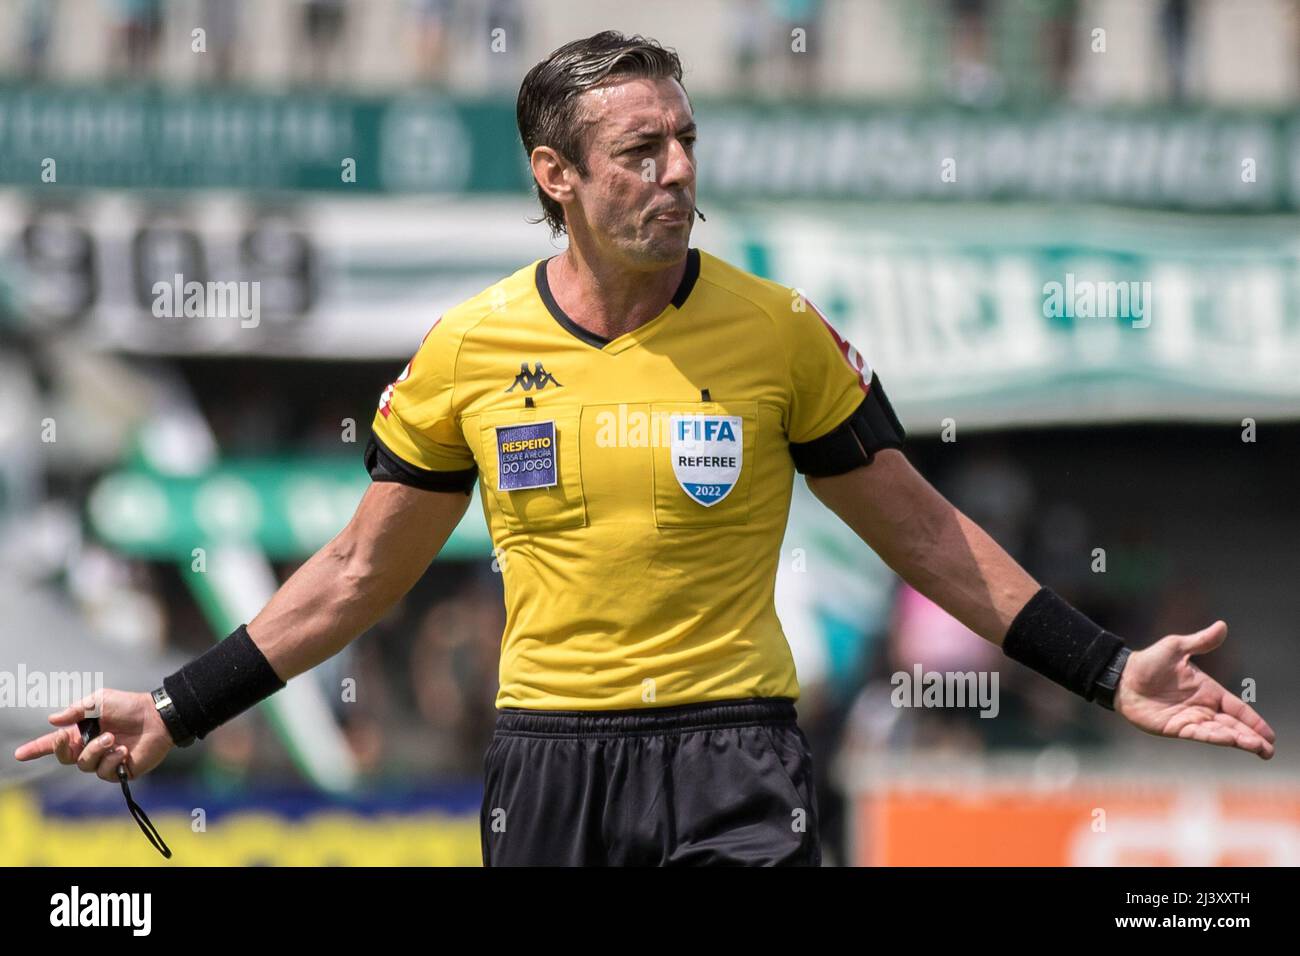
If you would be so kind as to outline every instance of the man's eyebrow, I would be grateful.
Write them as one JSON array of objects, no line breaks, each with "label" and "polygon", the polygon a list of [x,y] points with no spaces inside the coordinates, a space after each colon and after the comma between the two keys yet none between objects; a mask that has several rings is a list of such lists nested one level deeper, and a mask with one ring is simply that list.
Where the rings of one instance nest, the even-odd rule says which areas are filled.
[{"label": "man's eyebrow", "polygon": [[[628,131],[620,135],[616,142],[621,145],[644,140],[649,141],[661,138],[661,134],[658,128],[645,127]],[[693,119],[675,131],[675,136],[679,137],[697,132],[697,124]]]}]

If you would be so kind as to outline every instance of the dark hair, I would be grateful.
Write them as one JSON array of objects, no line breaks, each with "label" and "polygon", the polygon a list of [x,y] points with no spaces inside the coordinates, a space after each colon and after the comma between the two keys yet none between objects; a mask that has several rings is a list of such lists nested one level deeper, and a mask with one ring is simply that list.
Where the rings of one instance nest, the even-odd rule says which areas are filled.
[{"label": "dark hair", "polygon": [[[614,31],[603,31],[592,36],[565,44],[529,70],[520,87],[516,110],[519,133],[527,156],[539,145],[549,146],[573,163],[581,177],[587,175],[584,144],[586,125],[577,114],[577,100],[582,93],[601,85],[611,77],[671,78],[682,82],[682,65],[676,52],[639,35],[629,37]],[[544,193],[534,180],[543,216],[531,221],[548,223],[555,238],[567,231],[562,206]]]}]

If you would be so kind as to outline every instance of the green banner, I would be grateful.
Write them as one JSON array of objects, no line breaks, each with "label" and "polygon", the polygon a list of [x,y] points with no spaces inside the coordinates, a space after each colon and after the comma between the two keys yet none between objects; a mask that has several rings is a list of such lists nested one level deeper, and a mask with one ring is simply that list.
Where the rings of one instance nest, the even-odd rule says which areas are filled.
[{"label": "green banner", "polygon": [[527,164],[514,129],[514,105],[505,101],[451,100],[430,93],[391,97],[355,97],[326,94],[277,94],[227,91],[181,93],[149,88],[92,88],[0,87],[0,182],[18,186],[189,189],[228,187],[253,191],[314,190],[408,193],[521,192],[528,184]]},{"label": "green banner", "polygon": [[734,199],[817,199],[901,202],[1032,201],[1174,208],[1199,211],[1274,212],[1300,210],[1300,114],[1216,110],[1095,110],[1072,107],[1013,110],[986,110],[939,106],[860,107],[817,104],[768,107],[718,104],[700,109],[699,194],[702,205],[711,197]]},{"label": "green banner", "polygon": [[1300,418],[1300,243],[1292,217],[1210,217],[1201,226],[1180,217],[1081,209],[1063,220],[1040,209],[953,210],[899,206],[874,210],[865,228],[860,210],[808,204],[780,211],[755,203],[740,231],[747,241],[734,263],[803,291],[878,372],[908,432],[938,434],[949,420],[985,427],[1099,422],[1293,420]]},{"label": "green banner", "polygon": [[[700,203],[761,199],[821,199],[875,201],[1034,201],[1103,203],[1210,211],[1300,211],[1300,113],[1262,110],[1052,107],[980,109],[931,104],[876,105],[817,102],[705,101],[698,103]],[[142,87],[78,88],[0,85],[0,183],[37,188],[232,188],[255,191],[307,190],[449,194],[523,193],[531,181],[515,124],[514,101],[411,93],[391,97],[233,91],[174,92]]]},{"label": "green banner", "polygon": [[[103,477],[89,496],[88,514],[93,530],[102,540],[122,552],[157,560],[175,560],[187,564],[204,559],[213,548],[234,545],[251,545],[273,560],[296,560],[315,552],[343,529],[371,481],[355,457],[229,459],[204,474],[192,477],[162,475],[146,469],[121,470]],[[492,546],[476,491],[468,511],[438,556],[442,559],[491,559]]]}]

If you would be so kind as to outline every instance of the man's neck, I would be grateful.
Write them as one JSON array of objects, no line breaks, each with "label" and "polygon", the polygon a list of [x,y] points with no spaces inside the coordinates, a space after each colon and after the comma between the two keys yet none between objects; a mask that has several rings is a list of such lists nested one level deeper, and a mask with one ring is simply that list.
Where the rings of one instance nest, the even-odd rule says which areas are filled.
[{"label": "man's neck", "polygon": [[605,339],[612,340],[645,324],[661,313],[670,303],[683,278],[687,263],[686,255],[677,263],[655,271],[630,271],[620,265],[585,256],[571,244],[566,252],[551,259],[547,265],[547,282],[558,305],[576,324]]}]

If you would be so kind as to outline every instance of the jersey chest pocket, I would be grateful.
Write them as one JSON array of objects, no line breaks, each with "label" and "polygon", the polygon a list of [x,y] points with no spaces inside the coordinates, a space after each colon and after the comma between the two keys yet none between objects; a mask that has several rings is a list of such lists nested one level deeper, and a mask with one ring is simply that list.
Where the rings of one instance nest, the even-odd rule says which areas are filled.
[{"label": "jersey chest pocket", "polygon": [[693,528],[743,524],[749,520],[751,483],[756,467],[755,453],[758,446],[758,402],[732,402],[658,403],[650,406],[659,439],[653,450],[653,485],[655,520],[659,528]]},{"label": "jersey chest pocket", "polygon": [[582,485],[579,432],[580,407],[548,407],[482,415],[479,423],[481,456],[480,469],[485,490],[491,496],[508,531],[527,532],[582,527],[588,522]]}]

